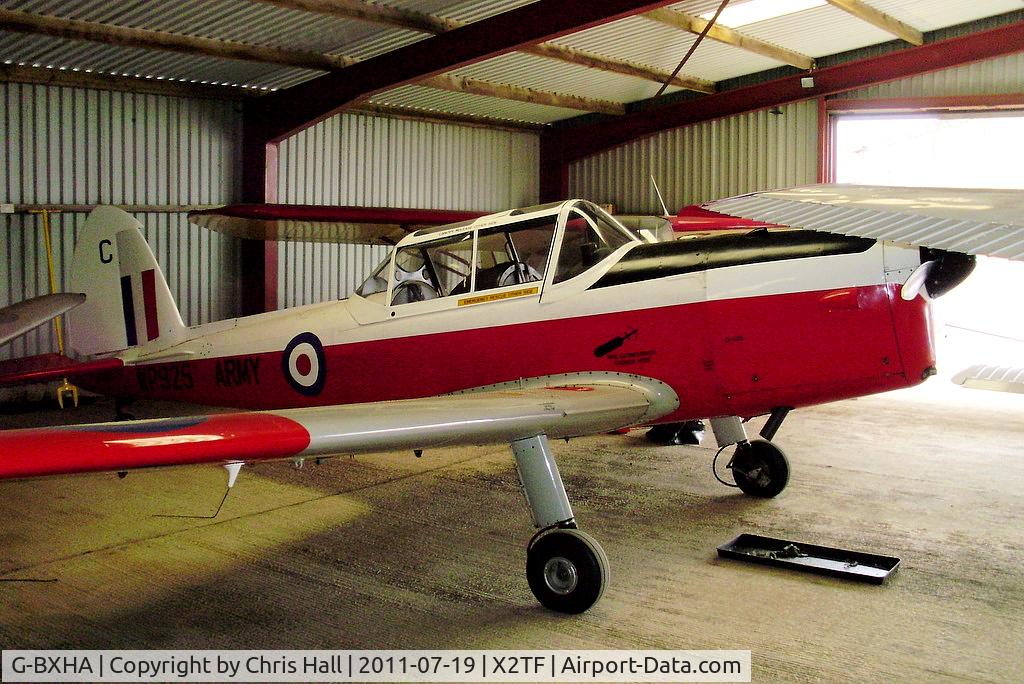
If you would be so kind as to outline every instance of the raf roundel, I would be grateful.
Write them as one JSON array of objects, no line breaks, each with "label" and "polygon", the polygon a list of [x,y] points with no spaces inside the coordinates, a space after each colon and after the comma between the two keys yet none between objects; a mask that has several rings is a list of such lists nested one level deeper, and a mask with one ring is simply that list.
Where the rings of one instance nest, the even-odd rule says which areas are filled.
[{"label": "raf roundel", "polygon": [[310,332],[304,332],[294,337],[285,348],[282,359],[282,368],[285,378],[293,389],[306,396],[315,396],[321,393],[324,386],[327,372],[325,355],[322,343],[316,335]]}]

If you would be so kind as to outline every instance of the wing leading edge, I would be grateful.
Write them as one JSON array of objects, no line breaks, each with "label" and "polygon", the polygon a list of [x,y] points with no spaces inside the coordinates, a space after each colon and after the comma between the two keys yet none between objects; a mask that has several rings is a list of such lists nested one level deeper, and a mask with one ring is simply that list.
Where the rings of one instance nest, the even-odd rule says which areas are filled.
[{"label": "wing leading edge", "polygon": [[504,389],[399,401],[73,426],[0,431],[0,479],[192,464],[266,460],[508,442],[544,434],[556,438],[594,434],[653,420],[678,408],[678,397],[669,387],[655,380],[628,375],[602,382]]},{"label": "wing leading edge", "polygon": [[236,237],[249,239],[375,245],[393,245],[418,228],[470,220],[480,217],[484,213],[467,211],[366,207],[266,204],[232,205],[214,209],[189,212],[189,221],[202,227]]},{"label": "wing leading edge", "polygon": [[0,346],[5,343],[45,323],[79,305],[85,301],[85,295],[80,293],[57,293],[33,298],[0,309]]},{"label": "wing leading edge", "polygon": [[1024,260],[1024,193],[1014,190],[996,190],[893,187],[819,184],[774,191],[759,192],[710,202],[702,206],[711,211],[752,220],[906,244],[968,254],[1001,257],[1013,260]]}]

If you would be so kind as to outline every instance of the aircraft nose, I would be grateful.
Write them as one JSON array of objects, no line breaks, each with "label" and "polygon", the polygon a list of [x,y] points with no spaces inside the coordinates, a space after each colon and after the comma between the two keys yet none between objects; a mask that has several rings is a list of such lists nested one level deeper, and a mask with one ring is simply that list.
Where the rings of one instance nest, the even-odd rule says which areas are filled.
[{"label": "aircraft nose", "polygon": [[936,298],[955,288],[972,273],[976,265],[976,256],[968,254],[921,248],[921,257],[922,263],[931,261],[932,265],[928,272],[924,282],[924,286],[930,298]]}]

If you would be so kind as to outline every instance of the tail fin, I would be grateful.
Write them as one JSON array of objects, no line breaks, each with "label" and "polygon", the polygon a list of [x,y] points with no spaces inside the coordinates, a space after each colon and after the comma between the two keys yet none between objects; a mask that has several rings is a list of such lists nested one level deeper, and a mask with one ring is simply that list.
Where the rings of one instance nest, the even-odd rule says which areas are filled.
[{"label": "tail fin", "polygon": [[71,271],[71,290],[86,293],[86,302],[67,315],[71,346],[82,355],[116,351],[157,340],[171,344],[186,338],[186,329],[161,271],[140,230],[141,224],[127,213],[115,207],[98,206],[89,216],[76,244]]}]

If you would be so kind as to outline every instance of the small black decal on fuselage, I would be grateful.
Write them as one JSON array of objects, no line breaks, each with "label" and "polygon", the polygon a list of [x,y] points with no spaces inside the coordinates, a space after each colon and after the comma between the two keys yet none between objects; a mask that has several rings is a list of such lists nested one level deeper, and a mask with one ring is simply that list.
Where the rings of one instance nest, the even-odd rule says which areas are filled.
[{"label": "small black decal on fuselage", "polygon": [[638,333],[638,329],[633,329],[623,335],[617,336],[606,342],[600,345],[594,349],[594,356],[600,358],[619,348],[628,340]]}]

